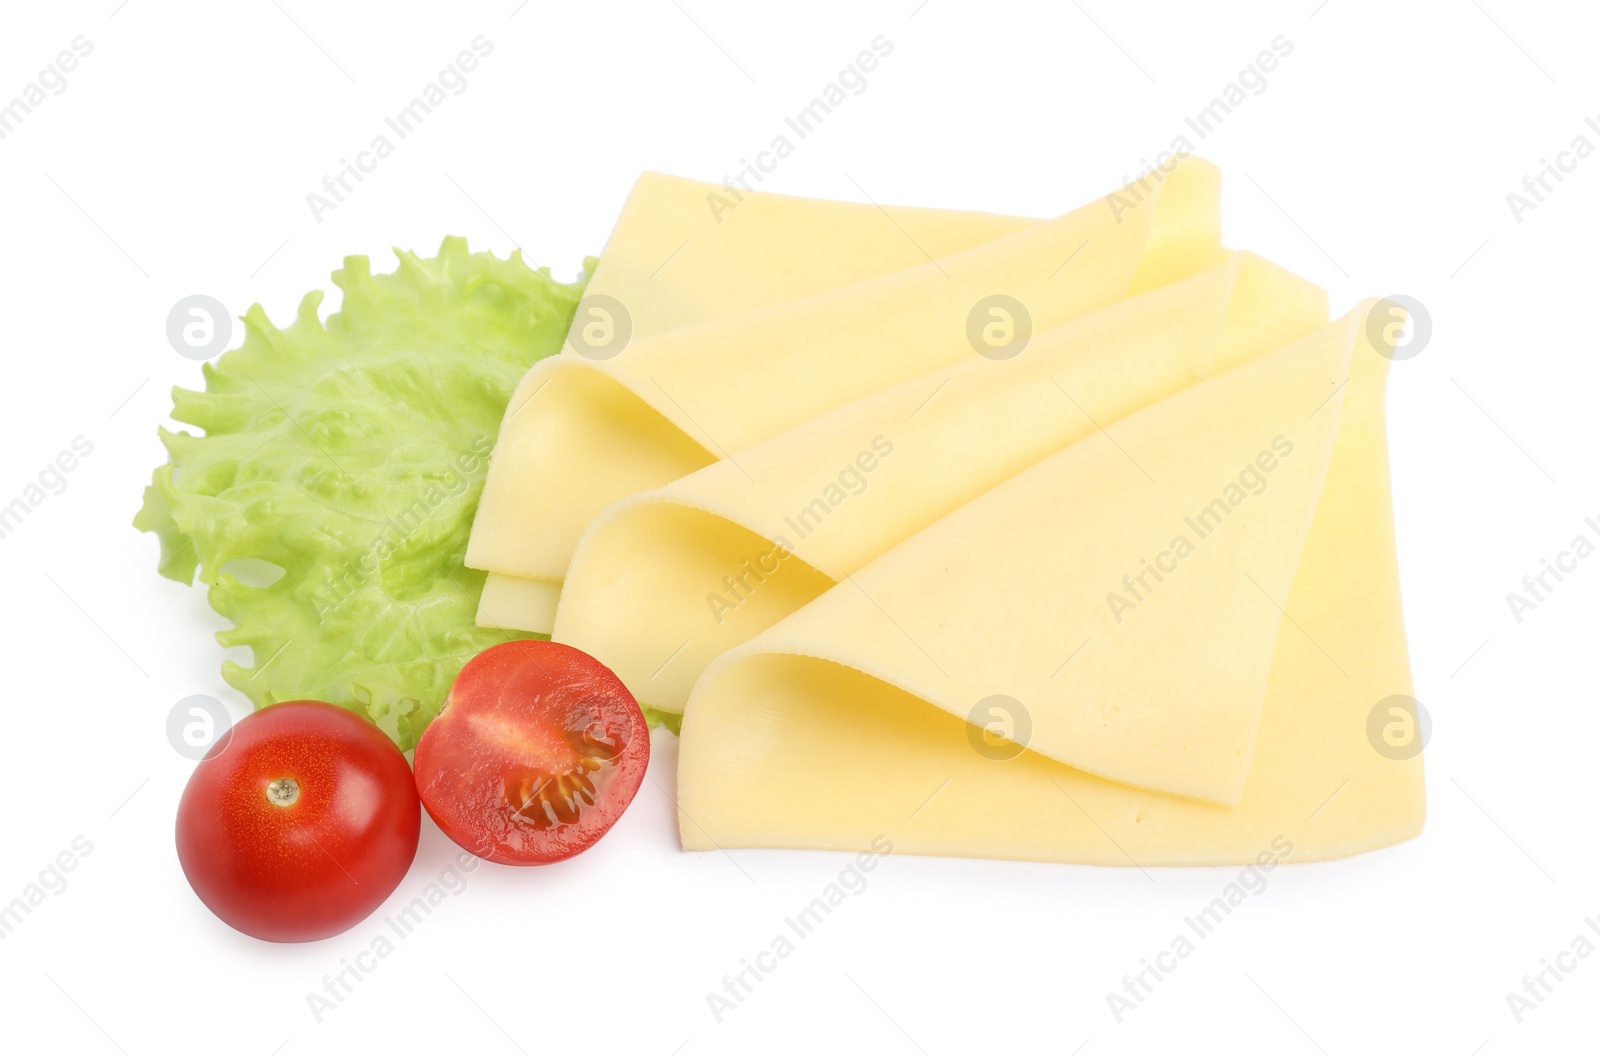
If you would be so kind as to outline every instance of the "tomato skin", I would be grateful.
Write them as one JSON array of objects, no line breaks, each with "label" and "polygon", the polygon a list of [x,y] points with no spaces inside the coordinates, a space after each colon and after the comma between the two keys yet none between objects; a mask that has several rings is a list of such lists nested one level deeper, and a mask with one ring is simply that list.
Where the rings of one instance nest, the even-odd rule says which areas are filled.
[{"label": "tomato skin", "polygon": [[[307,942],[340,934],[366,918],[400,883],[415,856],[420,832],[420,808],[407,760],[386,735],[365,718],[328,703],[295,701],[272,705],[245,718],[216,743],[196,767],[180,800],[176,829],[177,854],[186,877],[200,900],[227,924],[248,935],[275,942]],[[288,776],[299,786],[293,805],[278,805],[267,798],[269,785]]]},{"label": "tomato skin", "polygon": [[636,701],[618,677],[597,660],[576,648],[548,641],[516,640],[489,648],[467,663],[455,681],[443,709],[423,733],[414,754],[414,772],[423,806],[448,837],[475,855],[501,864],[540,865],[563,861],[589,848],[607,832],[631,802],[645,777],[650,751],[648,726]]}]

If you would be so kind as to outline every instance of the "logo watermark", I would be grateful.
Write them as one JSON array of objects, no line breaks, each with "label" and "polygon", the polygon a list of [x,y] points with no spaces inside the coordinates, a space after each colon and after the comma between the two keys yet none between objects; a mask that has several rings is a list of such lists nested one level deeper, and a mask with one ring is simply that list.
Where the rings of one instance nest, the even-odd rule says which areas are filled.
[{"label": "logo watermark", "polygon": [[369,977],[442,905],[462,893],[467,888],[469,876],[485,861],[467,851],[460,851],[453,860],[409,902],[383,919],[383,929],[374,934],[365,947],[350,957],[341,958],[339,970],[323,976],[320,989],[306,992],[306,1004],[315,1022],[321,1024],[327,1015],[338,1008],[354,993],[357,986]]},{"label": "logo watermark", "polygon": [[1587,133],[1591,132],[1600,138],[1600,115],[1589,115],[1584,118],[1586,132],[1581,132],[1573,138],[1567,148],[1556,153],[1554,160],[1541,157],[1540,167],[1523,178],[1521,190],[1507,193],[1506,200],[1514,219],[1519,225],[1524,222],[1525,215],[1537,209],[1567,177],[1575,172],[1580,164],[1596,151],[1595,145]]},{"label": "logo watermark", "polygon": [[[1580,930],[1566,947],[1549,958],[1542,958],[1540,971],[1522,976],[1522,992],[1511,991],[1506,994],[1507,1005],[1516,1023],[1521,1025],[1526,1015],[1540,1007],[1546,999],[1553,995],[1557,986],[1578,969],[1596,950],[1596,940]],[[1594,936],[1600,937],[1600,919],[1589,915],[1582,922]]]},{"label": "logo watermark", "polygon": [[997,361],[1009,360],[1020,354],[1027,347],[1033,332],[1031,315],[1024,304],[1016,298],[1003,294],[994,294],[979,300],[969,312],[966,329],[969,344],[980,356]]},{"label": "logo watermark", "polygon": [[231,732],[232,722],[230,713],[220,701],[207,695],[191,695],[178,701],[169,712],[166,722],[166,736],[175,752],[190,760],[201,760],[218,740],[226,739]]},{"label": "logo watermark", "polygon": [[402,551],[413,536],[430,522],[430,518],[442,507],[466,494],[474,481],[474,476],[493,450],[487,435],[480,435],[471,442],[471,451],[458,453],[453,468],[446,469],[444,479],[428,485],[419,497],[397,514],[389,517],[377,537],[364,549],[342,561],[337,571],[331,568],[325,569],[323,587],[313,591],[310,599],[319,620],[353,596],[380,568],[383,563]]},{"label": "logo watermark", "polygon": [[1421,753],[1431,738],[1432,726],[1430,714],[1415,698],[1404,694],[1397,694],[1380,699],[1369,712],[1366,725],[1367,738],[1376,752],[1393,761],[1404,761],[1415,757]]},{"label": "logo watermark", "polygon": [[1166,947],[1141,960],[1139,970],[1123,975],[1121,991],[1108,991],[1104,997],[1116,1023],[1120,1025],[1128,1014],[1140,1007],[1156,988],[1199,948],[1198,944],[1212,936],[1226,919],[1238,908],[1267,889],[1267,875],[1294,852],[1294,844],[1286,836],[1278,835],[1219,894],[1197,912],[1183,919],[1184,927],[1175,933]]},{"label": "logo watermark", "polygon": [[9,102],[0,97],[0,140],[4,140],[16,131],[19,126],[51,97],[63,94],[69,86],[68,75],[76,70],[81,60],[93,54],[94,44],[90,39],[81,34],[71,39],[68,48],[60,51],[38,74],[34,79],[23,86]]},{"label": "logo watermark", "polygon": [[868,49],[864,49],[804,107],[795,113],[784,117],[784,131],[773,137],[767,148],[756,153],[754,160],[742,158],[735,175],[725,176],[720,190],[708,192],[706,201],[716,222],[721,223],[726,215],[738,207],[754,189],[752,183],[761,184],[796,148],[796,142],[805,140],[836,110],[849,98],[863,94],[869,86],[869,76],[894,50],[894,43],[883,34],[872,38]]},{"label": "logo watermark", "polygon": [[869,485],[869,475],[894,452],[894,443],[881,434],[872,439],[868,448],[859,452],[855,459],[841,468],[834,480],[825,486],[818,495],[794,514],[785,517],[784,522],[795,534],[798,539],[804,540],[818,530],[831,514],[850,498],[864,493]]},{"label": "logo watermark", "polygon": [[1541,558],[1539,571],[1523,576],[1520,590],[1509,591],[1506,598],[1511,615],[1517,624],[1521,624],[1527,612],[1531,612],[1550,597],[1569,575],[1578,571],[1581,562],[1596,552],[1596,540],[1600,538],[1600,521],[1592,516],[1585,518],[1584,525],[1593,536],[1581,531],[1573,537],[1567,548],[1560,551],[1552,558]]},{"label": "logo watermark", "polygon": [[1365,321],[1366,334],[1369,341],[1380,354],[1391,360],[1401,361],[1413,358],[1425,349],[1431,338],[1432,327],[1430,314],[1420,300],[1407,295],[1395,294],[1377,301],[1369,311]]},{"label": "logo watermark", "polygon": [[[894,444],[881,434],[839,471],[817,496],[793,515],[785,518],[785,523],[802,540],[815,533],[832,513],[852,497],[862,495],[869,487],[869,476],[894,450]],[[739,566],[721,581],[722,591],[707,592],[706,603],[713,620],[720,625],[728,613],[737,609],[752,597],[759,586],[778,572],[782,562],[793,556],[793,546],[787,536],[780,534],[773,537],[771,548],[741,561]]]},{"label": "logo watermark", "polygon": [[166,327],[169,343],[180,356],[197,361],[208,361],[226,349],[232,334],[232,318],[220,300],[205,294],[196,294],[180,299],[169,312]]},{"label": "logo watermark", "polygon": [[1024,752],[1031,740],[1032,728],[1030,712],[1015,698],[997,693],[984,698],[974,705],[967,717],[966,734],[973,749],[985,758],[997,761],[1005,761],[1015,758]]},{"label": "logo watermark", "polygon": [[1131,211],[1196,149],[1195,141],[1189,138],[1190,131],[1201,141],[1209,138],[1228,117],[1251,97],[1263,94],[1269,86],[1269,76],[1294,50],[1294,42],[1281,33],[1269,42],[1269,48],[1261,50],[1233,81],[1228,82],[1210,102],[1195,113],[1184,117],[1185,131],[1174,135],[1166,149],[1157,153],[1154,160],[1142,159],[1136,175],[1123,177],[1124,188],[1106,197],[1117,223]]},{"label": "logo watermark", "polygon": [[320,224],[324,214],[335,209],[395,151],[397,142],[405,140],[435,111],[451,97],[463,94],[469,86],[469,74],[494,51],[494,43],[481,34],[472,39],[469,49],[463,49],[406,106],[383,118],[385,130],[372,138],[366,148],[357,152],[354,161],[341,157],[338,170],[323,178],[320,191],[308,192],[306,199],[314,220]]},{"label": "logo watermark", "polygon": [[706,1002],[714,1021],[720,1024],[726,1016],[736,1009],[799,948],[798,944],[813,935],[824,921],[847,900],[864,892],[868,886],[867,874],[875,870],[883,857],[891,853],[895,845],[885,836],[879,835],[870,842],[871,850],[858,853],[851,862],[808,903],[784,919],[784,929],[776,933],[765,947],[750,957],[741,959],[739,971],[723,975],[721,991],[707,991]]},{"label": "logo watermark", "polygon": [[49,899],[65,892],[68,887],[67,873],[74,871],[83,859],[94,851],[93,843],[85,836],[80,834],[72,838],[68,846],[51,859],[37,874],[36,879],[26,884],[20,893],[8,903],[0,907],[0,941],[9,938],[22,922]]},{"label": "logo watermark", "polygon": [[792,556],[787,540],[780,535],[770,548],[751,557],[743,559],[737,569],[722,580],[723,592],[708,592],[706,599],[711,616],[718,625],[723,623],[727,613],[736,610],[753,596],[757,588],[778,571],[782,562]]},{"label": "logo watermark", "polygon": [[594,361],[608,360],[618,355],[627,347],[632,335],[631,316],[622,302],[608,295],[596,294],[582,297],[576,306],[573,321],[569,329],[567,343],[577,354]]},{"label": "logo watermark", "polygon": [[1125,575],[1121,582],[1121,589],[1108,592],[1105,599],[1116,622],[1119,626],[1128,614],[1147,601],[1167,576],[1177,572],[1182,562],[1196,551],[1198,545],[1220,528],[1227,518],[1249,498],[1263,494],[1269,486],[1269,475],[1294,452],[1294,445],[1286,436],[1279,435],[1237,474],[1236,480],[1227,484],[1216,498],[1193,514],[1184,518],[1185,530],[1175,534],[1168,546],[1151,558],[1142,559],[1138,570]]},{"label": "logo watermark", "polygon": [[6,539],[13,535],[27,518],[49,498],[63,494],[69,485],[68,475],[75,471],[82,460],[94,452],[94,444],[82,435],[73,438],[68,448],[61,451],[39,471],[34,481],[25,485],[17,497],[0,507],[0,539]]}]

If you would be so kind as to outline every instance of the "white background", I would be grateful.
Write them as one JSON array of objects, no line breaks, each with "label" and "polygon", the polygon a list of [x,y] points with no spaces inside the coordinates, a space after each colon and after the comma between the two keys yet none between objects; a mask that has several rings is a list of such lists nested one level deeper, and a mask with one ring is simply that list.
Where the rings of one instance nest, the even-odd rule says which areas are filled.
[{"label": "white background", "polygon": [[[298,0],[7,5],[0,28],[0,102],[24,86],[80,33],[95,50],[0,146],[1,505],[81,434],[95,450],[0,548],[5,588],[4,822],[0,822],[0,903],[17,896],[78,835],[94,849],[0,946],[0,1043],[9,1051],[273,1054],[370,1051],[713,1053],[798,1052],[970,1053],[1005,1044],[1024,1052],[1544,1053],[1594,1051],[1600,956],[1589,958],[1519,1025],[1505,999],[1600,913],[1594,817],[1600,558],[1589,559],[1519,625],[1505,597],[1600,514],[1595,445],[1598,158],[1588,158],[1519,223],[1506,196],[1600,117],[1593,8],[1506,0],[1337,0],[1223,5],[918,1],[767,4],[723,0],[325,5]],[[392,268],[391,245],[432,253],[447,232],[503,254],[516,245],[566,278],[600,248],[629,185],[645,167],[718,181],[752,155],[879,33],[895,51],[765,185],[789,193],[1047,216],[1104,194],[1152,158],[1279,33],[1294,51],[1197,150],[1225,170],[1225,236],[1328,286],[1339,314],[1365,294],[1418,296],[1434,321],[1430,346],[1392,372],[1390,417],[1404,595],[1418,695],[1433,717],[1427,831],[1410,845],[1335,863],[1283,869],[1120,1025],[1105,1000],[1229,881],[1235,870],[1123,870],[895,856],[720,1024],[705,1000],[847,864],[845,855],[783,852],[683,853],[676,848],[671,737],[658,740],[651,781],[608,839],[573,863],[541,870],[481,869],[319,1024],[305,998],[382,931],[379,917],[325,943],[276,947],[236,935],[205,912],[181,878],[171,840],[175,804],[193,764],[169,748],[164,721],[180,697],[211,693],[242,717],[246,703],[223,684],[204,593],[156,577],[156,541],[130,529],[173,384],[198,385],[199,369],[167,346],[164,319],[175,300],[203,291],[238,313],[256,299],[279,321],[349,253]],[[305,197],[480,33],[493,56],[343,204],[316,223]],[[440,876],[455,850],[428,822],[398,905]]]}]

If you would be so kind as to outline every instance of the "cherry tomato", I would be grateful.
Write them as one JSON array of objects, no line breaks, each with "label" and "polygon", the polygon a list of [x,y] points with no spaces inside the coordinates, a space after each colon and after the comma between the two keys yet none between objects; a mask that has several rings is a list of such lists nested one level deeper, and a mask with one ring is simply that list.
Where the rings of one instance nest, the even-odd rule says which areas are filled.
[{"label": "cherry tomato", "polygon": [[192,774],[179,805],[176,836],[179,861],[196,895],[223,921],[247,935],[278,942],[312,941],[342,933],[368,916],[396,889],[416,854],[421,816],[411,773],[403,755],[378,727],[351,711],[323,702],[295,701],[273,705],[244,718],[210,749]]},{"label": "cherry tomato", "polygon": [[424,808],[452,840],[478,856],[505,864],[534,865],[562,861],[590,847],[606,833],[631,802],[644,778],[649,758],[648,726],[633,696],[609,669],[581,650],[547,641],[519,640],[492,647],[468,662],[454,683],[444,707],[421,736],[414,757],[416,781]]}]

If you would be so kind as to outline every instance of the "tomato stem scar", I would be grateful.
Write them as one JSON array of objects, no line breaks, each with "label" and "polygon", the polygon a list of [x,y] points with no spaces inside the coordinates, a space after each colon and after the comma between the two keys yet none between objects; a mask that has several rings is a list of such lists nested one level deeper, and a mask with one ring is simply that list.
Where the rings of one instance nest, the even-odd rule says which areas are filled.
[{"label": "tomato stem scar", "polygon": [[289,807],[296,803],[300,794],[300,786],[294,778],[285,776],[274,780],[266,786],[266,797],[270,803],[280,807]]}]

